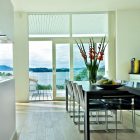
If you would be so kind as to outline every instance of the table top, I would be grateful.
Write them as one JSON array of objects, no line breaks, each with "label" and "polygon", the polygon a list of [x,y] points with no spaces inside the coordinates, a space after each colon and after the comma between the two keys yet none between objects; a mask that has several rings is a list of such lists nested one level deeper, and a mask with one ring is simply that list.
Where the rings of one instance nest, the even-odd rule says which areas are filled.
[{"label": "table top", "polygon": [[75,81],[77,84],[82,85],[83,89],[83,91],[87,93],[89,95],[87,96],[92,96],[97,97],[97,95],[99,99],[99,96],[111,96],[109,97],[113,96],[113,99],[116,95],[117,97],[121,96],[122,97],[126,95],[127,96],[135,96],[140,97],[140,90],[133,88],[124,86],[116,89],[103,89],[95,85],[91,85],[90,86],[89,81]]},{"label": "table top", "polygon": [[110,98],[108,97],[112,98],[116,98],[114,97],[118,98],[123,97],[123,98],[128,97],[132,97],[136,96],[140,97],[140,90],[138,95],[138,91],[137,94],[134,92],[133,93],[134,88],[133,91],[131,87],[131,89],[124,86],[116,89],[111,89],[113,88],[109,89],[104,89],[99,87],[95,85],[91,85],[90,86],[89,81],[75,81],[78,85],[82,85],[83,89],[83,91],[87,94],[89,95],[86,95],[90,97],[91,96],[93,97],[94,95],[94,98],[100,98],[104,97],[105,99],[105,97]]}]

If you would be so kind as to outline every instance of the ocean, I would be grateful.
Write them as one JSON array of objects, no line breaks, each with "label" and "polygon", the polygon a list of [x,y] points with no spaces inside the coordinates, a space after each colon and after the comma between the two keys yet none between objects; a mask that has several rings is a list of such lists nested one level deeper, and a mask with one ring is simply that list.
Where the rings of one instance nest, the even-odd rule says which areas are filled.
[{"label": "ocean", "polygon": [[[43,85],[52,85],[53,79],[53,73],[51,72],[29,72],[29,77],[34,79],[38,80],[38,84]],[[56,72],[56,85],[64,85],[65,79],[69,79],[70,75],[69,77],[69,72]],[[5,73],[5,74],[9,73],[13,74],[13,71],[0,71],[1,73]],[[74,72],[76,75],[79,71],[80,70],[75,70]],[[4,78],[6,76],[1,75],[0,76]]]},{"label": "ocean", "polygon": [[[35,79],[38,80],[38,84],[43,85],[52,85],[53,77],[52,72],[29,72],[29,75],[30,77]],[[56,72],[56,85],[64,85],[65,79],[69,79],[69,72]]]},{"label": "ocean", "polygon": [[[38,80],[38,84],[43,85],[52,85],[53,81],[53,73],[51,72],[29,72],[29,77],[34,79]],[[56,75],[56,85],[64,85],[66,79],[70,79],[70,72],[57,72],[55,73]],[[75,69],[74,71],[74,75],[76,75],[80,73],[83,69]],[[11,73],[11,74],[14,72],[10,71],[2,71],[0,72]]]}]

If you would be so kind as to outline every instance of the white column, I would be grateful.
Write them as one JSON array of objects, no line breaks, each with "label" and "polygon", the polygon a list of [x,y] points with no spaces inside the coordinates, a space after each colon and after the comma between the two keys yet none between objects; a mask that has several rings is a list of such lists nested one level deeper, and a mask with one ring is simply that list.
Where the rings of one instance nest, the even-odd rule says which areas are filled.
[{"label": "white column", "polygon": [[19,102],[26,102],[28,101],[29,91],[29,56],[28,39],[28,20],[27,13],[21,12],[15,12],[14,17],[14,39],[13,56],[14,73],[15,79],[15,83],[16,101]]},{"label": "white column", "polygon": [[115,12],[109,12],[108,15],[108,42],[109,40],[108,47],[108,77],[111,79],[116,79],[116,48],[115,44],[116,32],[115,17]]}]

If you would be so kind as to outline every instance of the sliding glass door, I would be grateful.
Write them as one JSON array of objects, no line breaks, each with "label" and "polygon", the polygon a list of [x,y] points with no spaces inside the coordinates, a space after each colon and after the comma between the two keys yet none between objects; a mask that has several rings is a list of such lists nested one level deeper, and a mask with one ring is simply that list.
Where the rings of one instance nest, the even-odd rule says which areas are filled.
[{"label": "sliding glass door", "polygon": [[52,100],[53,98],[53,85],[52,68],[52,41],[30,41],[29,44],[29,84],[30,82],[29,89],[29,100]]},{"label": "sliding glass door", "polygon": [[29,44],[29,79],[30,83],[29,94],[29,100],[45,100],[64,99],[65,97],[65,80],[68,79],[69,79],[70,61],[70,47],[69,43],[53,43],[56,41],[30,41]]},{"label": "sliding glass door", "polygon": [[55,47],[53,54],[54,52],[54,99],[64,99],[65,97],[65,81],[66,79],[70,79],[70,44],[68,43],[54,43],[54,47]]}]

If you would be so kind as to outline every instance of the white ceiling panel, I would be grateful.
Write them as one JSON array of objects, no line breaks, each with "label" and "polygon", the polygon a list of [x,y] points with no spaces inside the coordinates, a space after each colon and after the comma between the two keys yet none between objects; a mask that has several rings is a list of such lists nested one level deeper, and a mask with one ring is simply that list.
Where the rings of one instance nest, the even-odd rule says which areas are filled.
[{"label": "white ceiling panel", "polygon": [[13,3],[16,12],[17,11],[35,12],[79,12],[84,11],[82,12],[89,11],[106,11],[120,9],[139,9],[140,7],[140,0],[11,0]]}]

